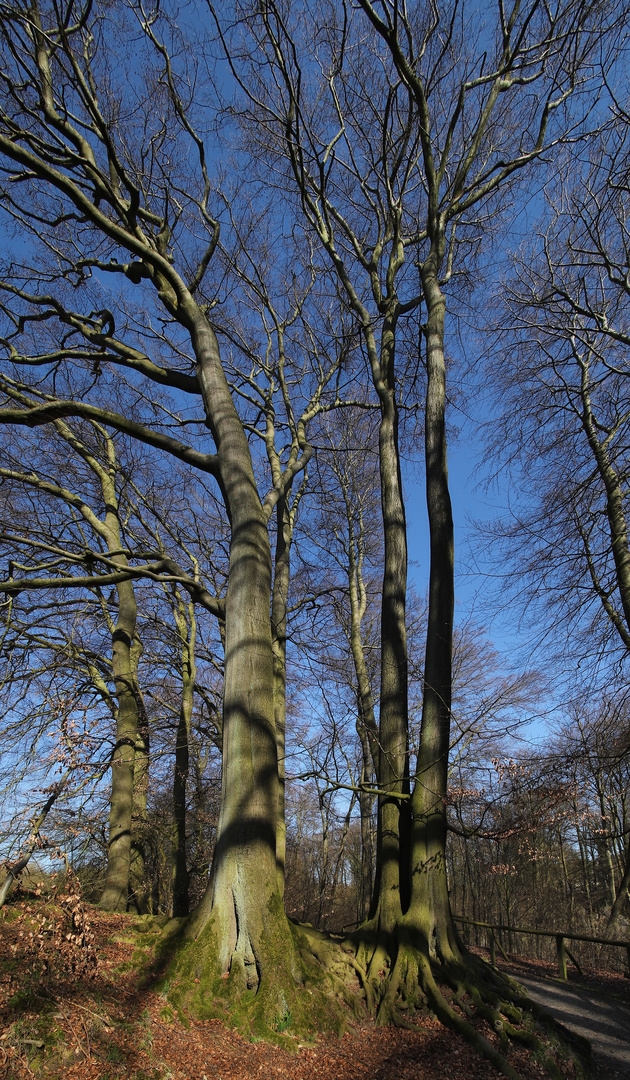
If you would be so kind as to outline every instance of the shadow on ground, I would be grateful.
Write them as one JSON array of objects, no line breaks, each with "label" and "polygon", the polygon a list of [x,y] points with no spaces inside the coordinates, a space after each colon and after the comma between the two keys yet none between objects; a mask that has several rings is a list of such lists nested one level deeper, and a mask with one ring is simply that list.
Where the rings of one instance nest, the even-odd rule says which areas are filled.
[{"label": "shadow on ground", "polygon": [[504,967],[524,987],[531,998],[542,1006],[567,1027],[590,1041],[593,1048],[593,1056],[597,1076],[609,1080],[630,1080],[630,1009],[627,1005],[578,986],[524,975],[521,969],[511,971]]}]

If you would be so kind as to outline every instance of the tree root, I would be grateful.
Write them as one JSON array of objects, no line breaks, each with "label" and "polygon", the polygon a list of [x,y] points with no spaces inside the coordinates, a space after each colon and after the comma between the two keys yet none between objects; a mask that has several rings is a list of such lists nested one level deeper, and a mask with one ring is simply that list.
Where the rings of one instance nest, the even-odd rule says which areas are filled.
[{"label": "tree root", "polygon": [[374,995],[365,969],[351,953],[345,953],[348,962],[358,974],[360,982],[365,994],[367,1010],[371,1015],[374,1011]]},{"label": "tree root", "polygon": [[[424,951],[412,944],[404,932],[394,941],[378,934],[377,927],[372,927],[372,948],[367,947],[371,935],[367,933],[348,939],[344,946],[353,945],[361,959],[356,968],[365,991],[368,1010],[380,1025],[391,1023],[401,1028],[418,1031],[421,1026],[421,1016],[428,1011],[460,1036],[509,1080],[521,1080],[518,1072],[508,1060],[511,1047],[523,1048],[543,1060],[549,1074],[555,1078],[562,1075],[552,1056],[545,1033],[581,1058],[586,1058],[584,1042],[574,1038],[538,1006],[523,994],[521,987],[511,978],[494,970],[474,955],[464,953],[454,961],[440,963],[429,959]],[[479,1020],[485,1022],[500,1041],[498,1047],[478,1029]],[[537,1022],[545,1031],[540,1035],[531,1029],[531,1021]]]},{"label": "tree root", "polygon": [[[573,1036],[526,996],[515,981],[490,967],[474,955],[465,953],[447,962],[430,959],[404,927],[399,935],[379,935],[377,929],[341,940],[309,927],[299,926],[303,944],[325,974],[332,991],[357,1013],[359,994],[349,986],[348,976],[358,977],[367,1010],[379,1024],[392,1024],[405,1030],[422,1031],[422,1016],[432,1015],[460,1036],[509,1080],[521,1080],[518,1070],[508,1061],[511,1048],[522,1048],[543,1060],[549,1076],[560,1078],[562,1073],[554,1060],[546,1036],[583,1060],[587,1057],[585,1041]],[[479,1022],[487,1024],[493,1034],[488,1037],[479,1030]],[[542,1029],[539,1034],[531,1028],[534,1021]]]}]

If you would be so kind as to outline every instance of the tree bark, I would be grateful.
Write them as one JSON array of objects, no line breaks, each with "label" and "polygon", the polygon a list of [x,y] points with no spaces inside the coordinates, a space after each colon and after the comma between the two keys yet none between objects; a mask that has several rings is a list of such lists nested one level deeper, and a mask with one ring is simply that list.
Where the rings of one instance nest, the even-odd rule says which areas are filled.
[{"label": "tree bark", "polygon": [[271,614],[271,624],[273,659],[273,680],[274,718],[277,749],[278,776],[276,855],[279,895],[284,896],[286,853],[285,786],[286,674],[286,652],[287,610],[290,575],[290,557],[293,529],[292,515],[288,503],[288,495],[286,494],[279,500],[276,510],[277,529]]},{"label": "tree bark", "polygon": [[445,414],[446,396],[445,392],[444,329],[445,301],[438,282],[439,254],[434,248],[422,269],[422,282],[427,311],[426,337],[427,383],[425,422],[426,489],[430,534],[429,606],[425,663],[421,732],[412,803],[411,897],[408,921],[425,936],[429,954],[448,961],[458,950],[458,938],[451,916],[446,875],[446,805],[451,699],[451,681],[454,602],[454,546],[452,514],[448,478]]},{"label": "tree bark", "polygon": [[378,798],[377,865],[372,914],[378,914],[381,929],[387,934],[392,933],[409,900],[408,864],[409,824],[409,802],[397,796],[409,796],[408,730],[408,669],[406,627],[407,541],[398,438],[398,414],[395,378],[395,316],[385,318],[381,339],[380,368],[381,377],[377,384],[381,413],[379,432],[379,457],[384,540],[384,568],[381,615],[381,678],[379,732],[378,786],[389,793]]},{"label": "tree bark", "polygon": [[624,870],[622,878],[618,887],[607,925],[606,932],[608,936],[614,937],[620,922],[624,908],[630,901],[630,845],[628,845]]},{"label": "tree bark", "polygon": [[134,588],[131,580],[116,585],[118,600],[118,615],[112,639],[112,667],[118,704],[116,726],[116,739],[112,760],[112,776],[106,880],[100,906],[107,911],[125,911],[130,894],[130,872],[135,769],[135,754],[138,735],[137,673],[132,647],[136,628],[137,608]]},{"label": "tree bark", "polygon": [[139,914],[145,914],[149,908],[149,899],[147,893],[146,854],[149,776],[150,744],[149,722],[138,678],[138,668],[143,649],[142,645],[136,633],[131,651],[132,659],[135,669],[134,688],[138,720],[138,728],[134,754],[134,790],[132,810],[132,826],[130,868],[130,889],[131,903]]},{"label": "tree bark", "polygon": [[173,824],[172,847],[173,917],[182,917],[189,914],[189,875],[187,859],[186,809],[187,787],[189,772],[189,753],[192,723],[193,700],[196,669],[194,653],[196,634],[196,625],[192,601],[188,605],[189,620],[187,621],[183,601],[177,589],[174,604],[174,614],[181,645],[181,659],[182,687],[179,718],[176,736],[175,761],[173,783]]},{"label": "tree bark", "polygon": [[223,711],[222,799],[211,885],[189,922],[188,935],[197,939],[212,917],[217,929],[219,966],[224,973],[234,972],[243,988],[256,989],[264,976],[273,974],[269,946],[278,933],[288,942],[289,930],[278,895],[276,840],[278,805],[278,763],[274,717],[273,662],[270,616],[271,588],[271,554],[266,522],[256,486],[246,434],[237,413],[221,365],[217,340],[206,318],[196,309],[190,322],[204,404],[220,462],[220,480],[231,528],[228,579],[225,607],[225,665]]},{"label": "tree bark", "polygon": [[582,424],[594,457],[598,471],[606,492],[606,512],[617,583],[623,611],[624,627],[619,626],[619,613],[612,613],[609,606],[604,605],[619,633],[627,649],[630,630],[630,549],[628,541],[628,532],[624,509],[624,497],[620,476],[611,458],[606,439],[600,441],[597,424],[593,415],[590,388],[589,366],[586,360],[579,359],[581,374]]}]

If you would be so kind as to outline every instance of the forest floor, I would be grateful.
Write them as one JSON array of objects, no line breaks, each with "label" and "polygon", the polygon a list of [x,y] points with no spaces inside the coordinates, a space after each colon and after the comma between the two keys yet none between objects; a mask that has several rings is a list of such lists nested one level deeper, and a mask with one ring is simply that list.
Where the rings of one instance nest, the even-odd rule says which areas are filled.
[{"label": "forest floor", "polygon": [[[350,1022],[343,1038],[320,1037],[318,1033],[296,1045],[294,1053],[262,1042],[251,1043],[217,1021],[199,1021],[173,1013],[164,994],[150,984],[140,987],[138,954],[134,950],[134,920],[131,916],[106,914],[82,902],[80,896],[68,890],[53,902],[43,897],[18,895],[0,911],[0,1079],[27,1080],[34,1078],[83,1080],[256,1080],[278,1077],[298,1080],[496,1080],[496,1070],[452,1032],[428,1017],[419,1019],[416,1031],[377,1027],[369,1021]],[[525,1080],[540,1080],[548,1075],[542,1066],[516,1050],[509,1061]],[[597,984],[603,989],[625,993],[628,982],[600,975]],[[567,1080],[575,1078],[574,1066],[567,1064],[560,1069]]]}]

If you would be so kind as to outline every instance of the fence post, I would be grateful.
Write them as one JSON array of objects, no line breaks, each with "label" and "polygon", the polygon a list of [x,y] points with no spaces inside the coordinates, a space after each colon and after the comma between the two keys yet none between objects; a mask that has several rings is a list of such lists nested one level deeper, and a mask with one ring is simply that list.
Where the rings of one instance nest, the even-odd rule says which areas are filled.
[{"label": "fence post", "polygon": [[557,959],[560,980],[567,981],[567,963],[565,946],[562,934],[557,934],[556,937]]}]

